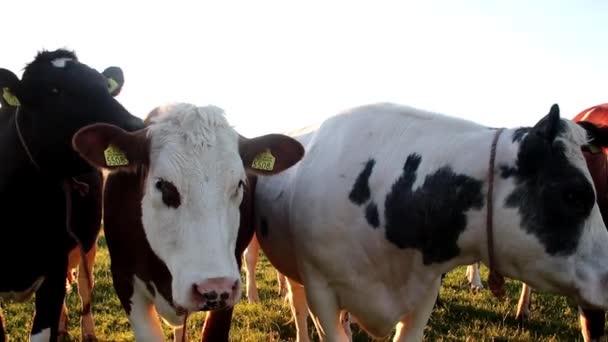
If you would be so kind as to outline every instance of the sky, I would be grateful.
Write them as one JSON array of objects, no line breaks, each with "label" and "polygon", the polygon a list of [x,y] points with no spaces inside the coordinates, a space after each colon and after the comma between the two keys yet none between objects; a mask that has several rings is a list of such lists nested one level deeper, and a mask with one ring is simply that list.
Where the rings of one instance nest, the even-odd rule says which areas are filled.
[{"label": "sky", "polygon": [[349,108],[376,102],[395,102],[479,122],[494,127],[512,127],[533,124],[548,112],[551,105],[557,102],[564,117],[571,118],[584,109],[608,100],[608,0],[525,0],[329,1],[177,1],[63,1],[42,1],[20,0],[2,4],[0,65],[21,76],[23,67],[42,49],[68,48],[74,50],[81,61],[101,71],[109,65],[121,66],[125,75],[125,85],[118,99],[132,113],[143,118],[155,106],[184,100],[198,105],[212,104],[224,108],[229,121],[244,136],[251,137],[267,133],[287,131],[315,123]]}]

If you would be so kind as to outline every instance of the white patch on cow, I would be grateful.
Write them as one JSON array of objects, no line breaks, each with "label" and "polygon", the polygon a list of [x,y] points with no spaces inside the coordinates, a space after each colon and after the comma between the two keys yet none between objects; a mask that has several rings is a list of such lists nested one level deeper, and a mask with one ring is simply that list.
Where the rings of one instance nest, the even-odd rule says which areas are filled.
[{"label": "white patch on cow", "polygon": [[59,58],[57,58],[51,61],[51,64],[55,67],[60,68],[64,68],[66,64],[66,62],[71,61],[73,61],[73,58],[63,57]]},{"label": "white patch on cow", "polygon": [[138,341],[164,342],[164,337],[156,311],[153,305],[153,295],[148,291],[144,282],[134,276],[133,281],[133,294],[130,300],[131,304],[131,310],[129,314],[129,322],[134,332],[135,340]]},{"label": "white patch on cow", "polygon": [[30,299],[33,295],[40,287],[44,281],[45,277],[41,276],[27,289],[23,291],[18,291],[0,292],[0,298],[3,298],[15,301],[16,302],[22,302]]},{"label": "white patch on cow", "polygon": [[[187,104],[175,104],[164,109],[149,128],[150,148],[150,164],[142,201],[142,221],[146,235],[152,249],[167,266],[172,276],[173,299],[176,304],[188,310],[201,309],[193,296],[193,287],[208,279],[226,277],[237,281],[240,277],[234,253],[239,224],[239,207],[242,200],[243,190],[239,183],[246,180],[245,170],[238,149],[238,133],[230,127],[221,109],[213,106],[199,107]],[[155,185],[160,179],[171,183],[178,189],[181,204],[176,208],[168,206],[163,202],[162,193]]]},{"label": "white patch on cow", "polygon": [[51,333],[50,332],[50,328],[44,328],[46,329],[42,329],[39,333],[35,334],[33,334],[30,338],[30,342],[49,342],[50,340]]},{"label": "white patch on cow", "polygon": [[184,315],[178,315],[175,308],[161,295],[154,283],[150,283],[150,286],[153,288],[154,292],[152,293],[149,291],[145,283],[141,280],[138,277],[134,276],[134,291],[138,291],[143,296],[153,303],[158,313],[163,320],[168,324],[173,327],[181,326],[184,322]]}]

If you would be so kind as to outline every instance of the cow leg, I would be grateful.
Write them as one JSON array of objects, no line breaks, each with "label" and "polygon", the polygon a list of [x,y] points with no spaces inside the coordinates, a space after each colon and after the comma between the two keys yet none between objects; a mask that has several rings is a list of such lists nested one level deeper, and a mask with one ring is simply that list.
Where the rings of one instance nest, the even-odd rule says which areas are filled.
[{"label": "cow leg", "polygon": [[347,311],[342,311],[340,315],[340,321],[346,334],[349,341],[352,341],[351,317],[351,314]]},{"label": "cow leg", "polygon": [[286,297],[288,290],[286,277],[277,270],[277,272],[276,270],[278,286],[279,284],[278,293],[279,297],[284,298]]},{"label": "cow leg", "polygon": [[583,336],[585,342],[599,342],[603,334],[605,326],[605,311],[601,310],[591,309],[580,309],[579,317],[581,328],[581,332]]},{"label": "cow leg", "polygon": [[[306,285],[304,289],[312,318],[321,341],[329,341],[333,342],[348,341],[348,338],[340,320],[340,309],[334,292],[322,278],[309,277],[305,280]],[[310,270],[309,274],[316,271]]]},{"label": "cow leg", "polygon": [[260,246],[255,235],[254,236],[244,252],[245,265],[246,277],[246,293],[249,303],[259,302],[259,297],[257,289],[256,278],[256,265],[258,260],[259,254],[259,250]]},{"label": "cow leg", "polygon": [[308,307],[304,287],[299,284],[287,279],[288,287],[288,292],[287,296],[289,301],[291,312],[295,322],[297,335],[296,342],[309,342],[307,318],[308,320]]},{"label": "cow leg", "polygon": [[1,307],[0,310],[0,342],[5,342],[6,340],[6,332],[4,316]]},{"label": "cow leg", "polygon": [[66,293],[65,280],[67,269],[67,254],[61,263],[59,259],[59,265],[53,265],[54,269],[50,271],[35,295],[35,312],[31,330],[30,342],[41,342],[58,341],[58,336],[59,320]]},{"label": "cow leg", "polygon": [[147,299],[145,295],[140,292],[137,288],[134,288],[133,294],[130,301],[130,311],[128,317],[131,326],[134,332],[135,341],[142,342],[164,342],[164,337],[159,320],[158,315],[152,302]]},{"label": "cow leg", "polygon": [[413,312],[408,314],[397,324],[393,342],[418,341],[423,341],[424,329],[428,322],[433,310],[439,288],[441,285],[441,277],[438,277],[429,288],[424,296],[416,306]]},{"label": "cow leg", "polygon": [[78,279],[78,290],[81,301],[81,334],[83,342],[92,342],[97,341],[95,334],[95,329],[91,306],[92,300],[92,291],[94,287],[94,274],[93,270],[96,251],[96,244],[94,244],[89,252],[87,253],[85,258],[89,272],[88,277],[92,283],[88,284],[87,275],[83,264],[79,262]]},{"label": "cow leg", "polygon": [[187,333],[185,334],[183,333],[187,332],[187,328],[183,325],[182,326],[174,328],[173,331],[174,338],[174,342],[188,342],[188,338]]},{"label": "cow leg", "polygon": [[65,339],[69,336],[68,321],[68,319],[67,298],[65,298],[63,303],[59,321],[58,333],[59,337],[58,340],[61,341]]},{"label": "cow leg", "polygon": [[483,285],[480,278],[479,271],[479,263],[475,263],[467,266],[466,274],[469,283],[470,289],[475,291],[483,289]]},{"label": "cow leg", "polygon": [[518,304],[517,310],[516,319],[519,323],[520,327],[523,326],[524,321],[529,317],[530,311],[530,302],[531,292],[532,288],[525,283],[523,283],[520,298]]}]

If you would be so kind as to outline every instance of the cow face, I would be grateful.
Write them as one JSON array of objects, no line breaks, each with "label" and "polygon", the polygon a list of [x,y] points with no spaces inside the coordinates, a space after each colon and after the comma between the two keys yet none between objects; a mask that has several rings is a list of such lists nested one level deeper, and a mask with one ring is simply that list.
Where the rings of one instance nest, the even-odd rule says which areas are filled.
[{"label": "cow face", "polygon": [[[147,129],[131,134],[110,125],[94,125],[83,129],[74,136],[74,146],[85,158],[98,167],[113,169],[145,168],[145,176],[142,182],[142,220],[144,231],[152,249],[167,266],[172,276],[172,292],[174,304],[188,310],[209,310],[233,305],[240,297],[240,275],[235,256],[235,247],[239,226],[239,208],[247,182],[247,173],[271,175],[279,172],[296,163],[304,155],[303,147],[296,141],[284,135],[268,135],[252,139],[241,138],[228,124],[221,109],[214,107],[196,107],[187,103],[154,110],[155,115]],[[108,145],[114,158],[106,159]]]},{"label": "cow face", "polygon": [[18,113],[17,119],[25,140],[37,163],[45,170],[63,175],[81,173],[83,168],[89,166],[80,159],[71,147],[72,136],[79,128],[92,123],[110,123],[130,131],[143,128],[143,121],[131,115],[112,97],[118,94],[124,81],[122,71],[116,67],[111,67],[105,70],[103,75],[79,61],[74,53],[66,50],[40,52],[33,61],[26,66],[21,81],[9,70],[0,69],[0,89],[2,93],[2,106],[11,108]]},{"label": "cow face", "polygon": [[[498,164],[501,170],[501,186],[496,193],[497,203],[502,209],[494,220],[498,226],[495,241],[498,268],[510,276],[525,281],[535,287],[574,296],[583,306],[603,306],[608,304],[605,294],[608,289],[608,234],[596,202],[596,193],[581,149],[589,143],[605,145],[606,139],[606,128],[587,123],[580,124],[560,119],[558,106],[554,104],[549,114],[539,121],[534,127],[517,129],[508,137],[511,151],[516,155],[510,162],[503,161]],[[510,261],[501,263],[501,259]]]}]

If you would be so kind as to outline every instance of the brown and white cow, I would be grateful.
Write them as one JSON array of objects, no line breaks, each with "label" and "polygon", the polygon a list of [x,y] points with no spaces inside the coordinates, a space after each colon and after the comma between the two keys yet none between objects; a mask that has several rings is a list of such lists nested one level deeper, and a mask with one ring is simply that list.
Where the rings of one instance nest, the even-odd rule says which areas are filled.
[{"label": "brown and white cow", "polygon": [[235,252],[237,248],[241,202],[248,184],[247,174],[272,175],[285,170],[300,160],[304,152],[302,145],[293,139],[283,135],[272,134],[250,139],[240,136],[228,123],[222,109],[214,106],[198,107],[191,104],[178,103],[155,109],[146,121],[148,126],[132,134],[111,125],[91,125],[80,130],[73,138],[74,148],[95,167],[114,171],[108,175],[104,191],[104,229],[110,255],[114,288],[128,317],[137,341],[164,341],[156,312],[174,328],[175,340],[181,340],[181,329],[187,312],[214,310],[229,308],[239,301],[241,290],[240,274]]}]

